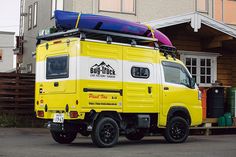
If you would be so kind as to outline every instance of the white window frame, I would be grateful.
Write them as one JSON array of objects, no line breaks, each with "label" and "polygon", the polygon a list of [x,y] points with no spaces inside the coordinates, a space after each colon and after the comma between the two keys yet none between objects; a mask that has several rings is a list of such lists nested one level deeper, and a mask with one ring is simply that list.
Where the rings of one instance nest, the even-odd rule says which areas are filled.
[{"label": "white window frame", "polygon": [[32,63],[28,64],[27,65],[27,73],[32,73]]},{"label": "white window frame", "polygon": [[[60,10],[64,10],[64,4],[64,0],[51,0],[51,19],[53,19],[55,15],[54,16],[54,11],[60,9]],[[59,8],[58,4],[60,4],[56,2],[58,1],[62,1],[63,5],[62,6],[63,8]],[[53,4],[54,4],[54,5],[53,6]]]},{"label": "white window frame", "polygon": [[106,12],[122,13],[125,14],[136,14],[136,0],[133,0],[133,4],[134,2],[133,7],[133,12],[128,12],[124,11],[124,4],[123,0],[119,0],[121,1],[120,6],[121,4],[120,9],[121,7],[120,11],[105,10],[100,9],[101,2],[99,1],[101,0],[99,0],[98,9],[99,11]]},{"label": "white window frame", "polygon": [[38,13],[38,2],[35,2],[34,5],[34,13],[33,18],[34,16],[33,23],[33,27],[37,27]]},{"label": "white window frame", "polygon": [[[179,51],[180,53],[180,59],[185,65],[186,61],[186,58],[196,58],[197,60],[196,79],[197,77],[196,82],[200,87],[211,87],[213,82],[214,84],[217,79],[217,57],[220,56],[219,53],[200,52],[190,51]],[[200,59],[211,59],[211,83],[200,83],[201,72]]]},{"label": "white window frame", "polygon": [[32,19],[33,15],[32,17],[33,10],[33,6],[31,4],[28,8],[28,30],[32,29]]}]

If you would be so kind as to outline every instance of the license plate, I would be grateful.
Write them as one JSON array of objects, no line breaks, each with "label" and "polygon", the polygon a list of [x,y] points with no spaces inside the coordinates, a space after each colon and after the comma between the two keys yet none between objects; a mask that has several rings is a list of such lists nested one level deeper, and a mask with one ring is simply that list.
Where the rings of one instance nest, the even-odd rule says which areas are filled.
[{"label": "license plate", "polygon": [[53,122],[56,123],[64,123],[64,114],[60,113],[55,113],[54,115]]}]

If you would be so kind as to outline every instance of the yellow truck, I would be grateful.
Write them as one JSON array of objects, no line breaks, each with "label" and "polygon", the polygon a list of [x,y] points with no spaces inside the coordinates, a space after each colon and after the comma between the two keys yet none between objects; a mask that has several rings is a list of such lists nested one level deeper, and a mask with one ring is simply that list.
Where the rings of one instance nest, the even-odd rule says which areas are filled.
[{"label": "yellow truck", "polygon": [[111,147],[117,143],[119,135],[123,135],[130,140],[141,140],[145,135],[156,134],[163,134],[166,140],[171,143],[180,143],[185,142],[189,134],[189,130],[190,126],[196,126],[202,123],[201,93],[184,64],[180,60],[176,59],[174,54],[175,48],[158,44],[156,39],[111,32],[91,30],[74,29],[66,32],[61,32],[38,37],[36,53],[36,79],[35,102],[35,111],[38,118],[49,120],[48,126],[55,141],[62,144],[73,142],[79,132],[83,136],[91,136],[93,143],[100,147]]}]

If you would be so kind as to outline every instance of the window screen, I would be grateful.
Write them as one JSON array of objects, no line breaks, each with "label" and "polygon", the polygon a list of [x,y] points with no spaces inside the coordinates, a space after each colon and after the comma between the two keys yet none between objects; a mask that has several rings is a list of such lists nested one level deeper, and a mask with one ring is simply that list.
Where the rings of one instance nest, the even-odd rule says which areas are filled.
[{"label": "window screen", "polygon": [[55,57],[48,57],[46,63],[47,61],[46,66],[46,78],[49,79],[66,78],[68,78],[69,74],[69,69],[68,58],[69,60],[68,56],[59,56]]},{"label": "window screen", "polygon": [[149,78],[150,74],[150,70],[148,68],[140,67],[132,67],[131,69],[131,73],[132,77],[137,78],[145,78],[145,79]]}]

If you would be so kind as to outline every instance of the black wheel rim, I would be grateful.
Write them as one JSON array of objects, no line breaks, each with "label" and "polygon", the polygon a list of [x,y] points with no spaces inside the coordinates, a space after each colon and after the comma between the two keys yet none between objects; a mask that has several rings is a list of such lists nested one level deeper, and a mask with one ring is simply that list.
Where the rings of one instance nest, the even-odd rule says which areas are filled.
[{"label": "black wheel rim", "polygon": [[102,125],[102,126],[99,132],[100,138],[102,141],[103,142],[107,144],[109,144],[113,142],[116,136],[116,132],[115,127],[111,124],[106,124]]},{"label": "black wheel rim", "polygon": [[181,140],[186,136],[187,126],[184,124],[180,122],[175,122],[177,123],[173,123],[171,128],[170,133],[171,137],[175,139],[176,140]]},{"label": "black wheel rim", "polygon": [[68,138],[68,134],[66,133],[60,133],[59,136],[60,137],[64,139],[67,139]]}]

